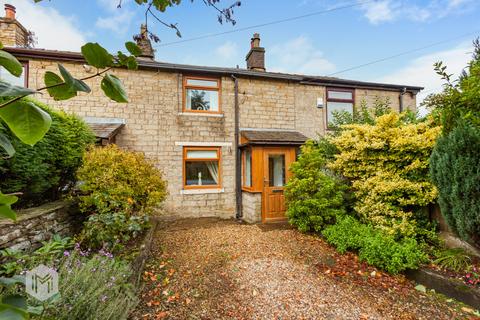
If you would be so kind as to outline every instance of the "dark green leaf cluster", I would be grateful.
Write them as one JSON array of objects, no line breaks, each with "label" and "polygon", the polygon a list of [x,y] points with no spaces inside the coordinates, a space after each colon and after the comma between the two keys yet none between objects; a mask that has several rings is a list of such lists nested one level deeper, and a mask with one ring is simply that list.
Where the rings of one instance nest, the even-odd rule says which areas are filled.
[{"label": "dark green leaf cluster", "polygon": [[403,238],[400,242],[391,236],[385,234],[380,230],[368,225],[363,224],[351,216],[347,216],[339,220],[335,225],[329,226],[322,232],[328,242],[336,246],[338,251],[342,253],[348,250],[357,251],[360,259],[368,263],[384,270],[390,273],[395,274],[408,269],[417,269],[421,263],[426,261],[427,258],[421,247],[414,238]]},{"label": "dark green leaf cluster", "polygon": [[64,192],[72,186],[75,180],[75,171],[81,164],[83,154],[89,144],[94,143],[94,136],[87,124],[78,117],[50,109],[48,106],[32,100],[25,100],[26,103],[34,105],[52,118],[52,124],[50,130],[46,133],[45,137],[33,146],[24,144],[10,131],[4,128],[3,132],[11,141],[17,152],[12,158],[0,157],[0,190],[11,193],[19,192],[23,193],[19,206],[35,205],[44,202],[56,199]]},{"label": "dark green leaf cluster", "polygon": [[480,127],[480,41],[477,39],[473,42],[474,48],[473,58],[458,80],[451,80],[452,75],[447,73],[446,66],[441,62],[435,63],[435,70],[440,77],[445,81],[443,93],[438,94],[433,94],[426,98],[422,104],[426,107],[430,109],[443,126],[443,133],[447,134],[455,128],[461,122],[468,122],[476,126]]},{"label": "dark green leaf cluster", "polygon": [[430,160],[430,171],[432,179],[439,191],[439,202],[442,214],[445,218],[449,226],[455,231],[464,239],[480,245],[480,128],[476,127],[471,124],[463,122],[457,125],[450,133],[439,138],[433,151]]},{"label": "dark green leaf cluster", "polygon": [[287,207],[287,215],[290,223],[298,228],[301,232],[314,231],[321,231],[326,225],[334,223],[338,217],[344,216],[346,209],[346,187],[344,183],[325,168],[326,161],[331,158],[335,152],[335,148],[325,138],[317,142],[313,141],[309,141],[302,147],[300,156],[297,162],[291,165],[291,169],[293,176],[287,184],[285,192]]}]

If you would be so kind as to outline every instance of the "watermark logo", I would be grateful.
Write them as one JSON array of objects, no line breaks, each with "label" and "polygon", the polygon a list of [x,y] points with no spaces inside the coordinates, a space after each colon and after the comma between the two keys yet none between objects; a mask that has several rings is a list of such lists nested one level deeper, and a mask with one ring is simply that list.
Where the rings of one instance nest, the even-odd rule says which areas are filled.
[{"label": "watermark logo", "polygon": [[43,301],[48,299],[58,293],[58,273],[54,270],[42,264],[31,270],[27,271],[26,276],[26,292],[38,300]]}]

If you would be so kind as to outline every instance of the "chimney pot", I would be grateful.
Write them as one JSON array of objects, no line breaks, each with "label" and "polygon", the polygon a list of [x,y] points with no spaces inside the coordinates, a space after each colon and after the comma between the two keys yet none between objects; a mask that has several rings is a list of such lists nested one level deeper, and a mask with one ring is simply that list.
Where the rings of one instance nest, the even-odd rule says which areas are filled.
[{"label": "chimney pot", "polygon": [[16,13],[16,9],[13,5],[7,4],[6,3],[4,7],[5,9],[5,18],[9,19],[14,20],[16,19],[15,15]]}]

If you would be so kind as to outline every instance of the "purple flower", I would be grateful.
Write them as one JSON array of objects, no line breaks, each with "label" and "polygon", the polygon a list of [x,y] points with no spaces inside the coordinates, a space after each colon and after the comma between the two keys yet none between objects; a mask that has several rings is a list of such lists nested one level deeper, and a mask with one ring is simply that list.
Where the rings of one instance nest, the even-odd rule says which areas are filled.
[{"label": "purple flower", "polygon": [[67,251],[64,251],[63,255],[67,257],[70,256],[70,252],[66,250]]}]

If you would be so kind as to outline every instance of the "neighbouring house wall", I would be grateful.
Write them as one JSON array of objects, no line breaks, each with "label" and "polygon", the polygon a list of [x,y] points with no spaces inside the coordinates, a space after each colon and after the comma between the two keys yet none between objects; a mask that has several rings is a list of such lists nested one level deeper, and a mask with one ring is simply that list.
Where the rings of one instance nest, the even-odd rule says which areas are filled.
[{"label": "neighbouring house wall", "polygon": [[[377,98],[383,99],[388,99],[389,102],[392,109],[399,111],[400,100],[399,99],[399,91],[389,91],[366,89],[355,89],[355,105],[359,107],[364,100],[367,104],[367,106],[372,106]],[[409,93],[405,93],[403,97],[403,111],[407,110],[416,111],[416,96]]]},{"label": "neighbouring house wall", "polygon": [[[127,123],[116,137],[116,143],[123,148],[142,152],[149,158],[154,160],[158,168],[164,172],[164,177],[168,184],[169,195],[164,208],[169,212],[183,216],[212,216],[235,217],[235,161],[234,138],[234,83],[230,77],[221,77],[221,114],[204,114],[183,112],[183,74],[174,72],[147,70],[130,71],[123,69],[116,69],[111,72],[119,77],[124,84],[129,95],[129,103],[123,104],[117,103],[107,98],[100,89],[100,78],[87,80],[93,91],[89,94],[81,93],[73,99],[56,102],[46,94],[35,97],[50,105],[81,116],[112,118],[122,118]],[[312,138],[325,133],[325,120],[326,108],[317,108],[317,98],[323,98],[325,102],[325,86],[305,85],[285,80],[239,78],[240,128],[296,130]],[[183,146],[221,146],[221,169],[222,188],[215,190],[183,190]],[[29,87],[36,88],[43,86],[43,78],[46,71],[58,72],[57,61],[33,59],[29,61]],[[86,72],[81,63],[69,62],[60,62],[76,77],[84,77],[93,74]],[[398,109],[398,92],[386,92],[378,90],[378,94],[392,95],[392,104],[396,103]],[[357,89],[356,98],[376,96],[368,91]]]},{"label": "neighbouring house wall", "polygon": [[28,39],[27,35],[27,31],[22,27],[20,25],[16,20],[12,20],[4,18],[0,18],[0,42],[5,46],[18,47],[26,47]]},{"label": "neighbouring house wall", "polygon": [[251,223],[256,223],[261,222],[262,198],[262,193],[254,193],[243,191],[242,194],[242,206],[243,218],[246,222]]},{"label": "neighbouring house wall", "polygon": [[53,235],[58,234],[62,236],[73,236],[81,225],[82,218],[75,206],[68,202],[60,201],[48,203],[39,207],[17,211],[17,221],[5,220],[0,220],[0,249],[10,248],[16,250],[31,249],[35,249],[41,246],[41,242],[50,239]]}]

